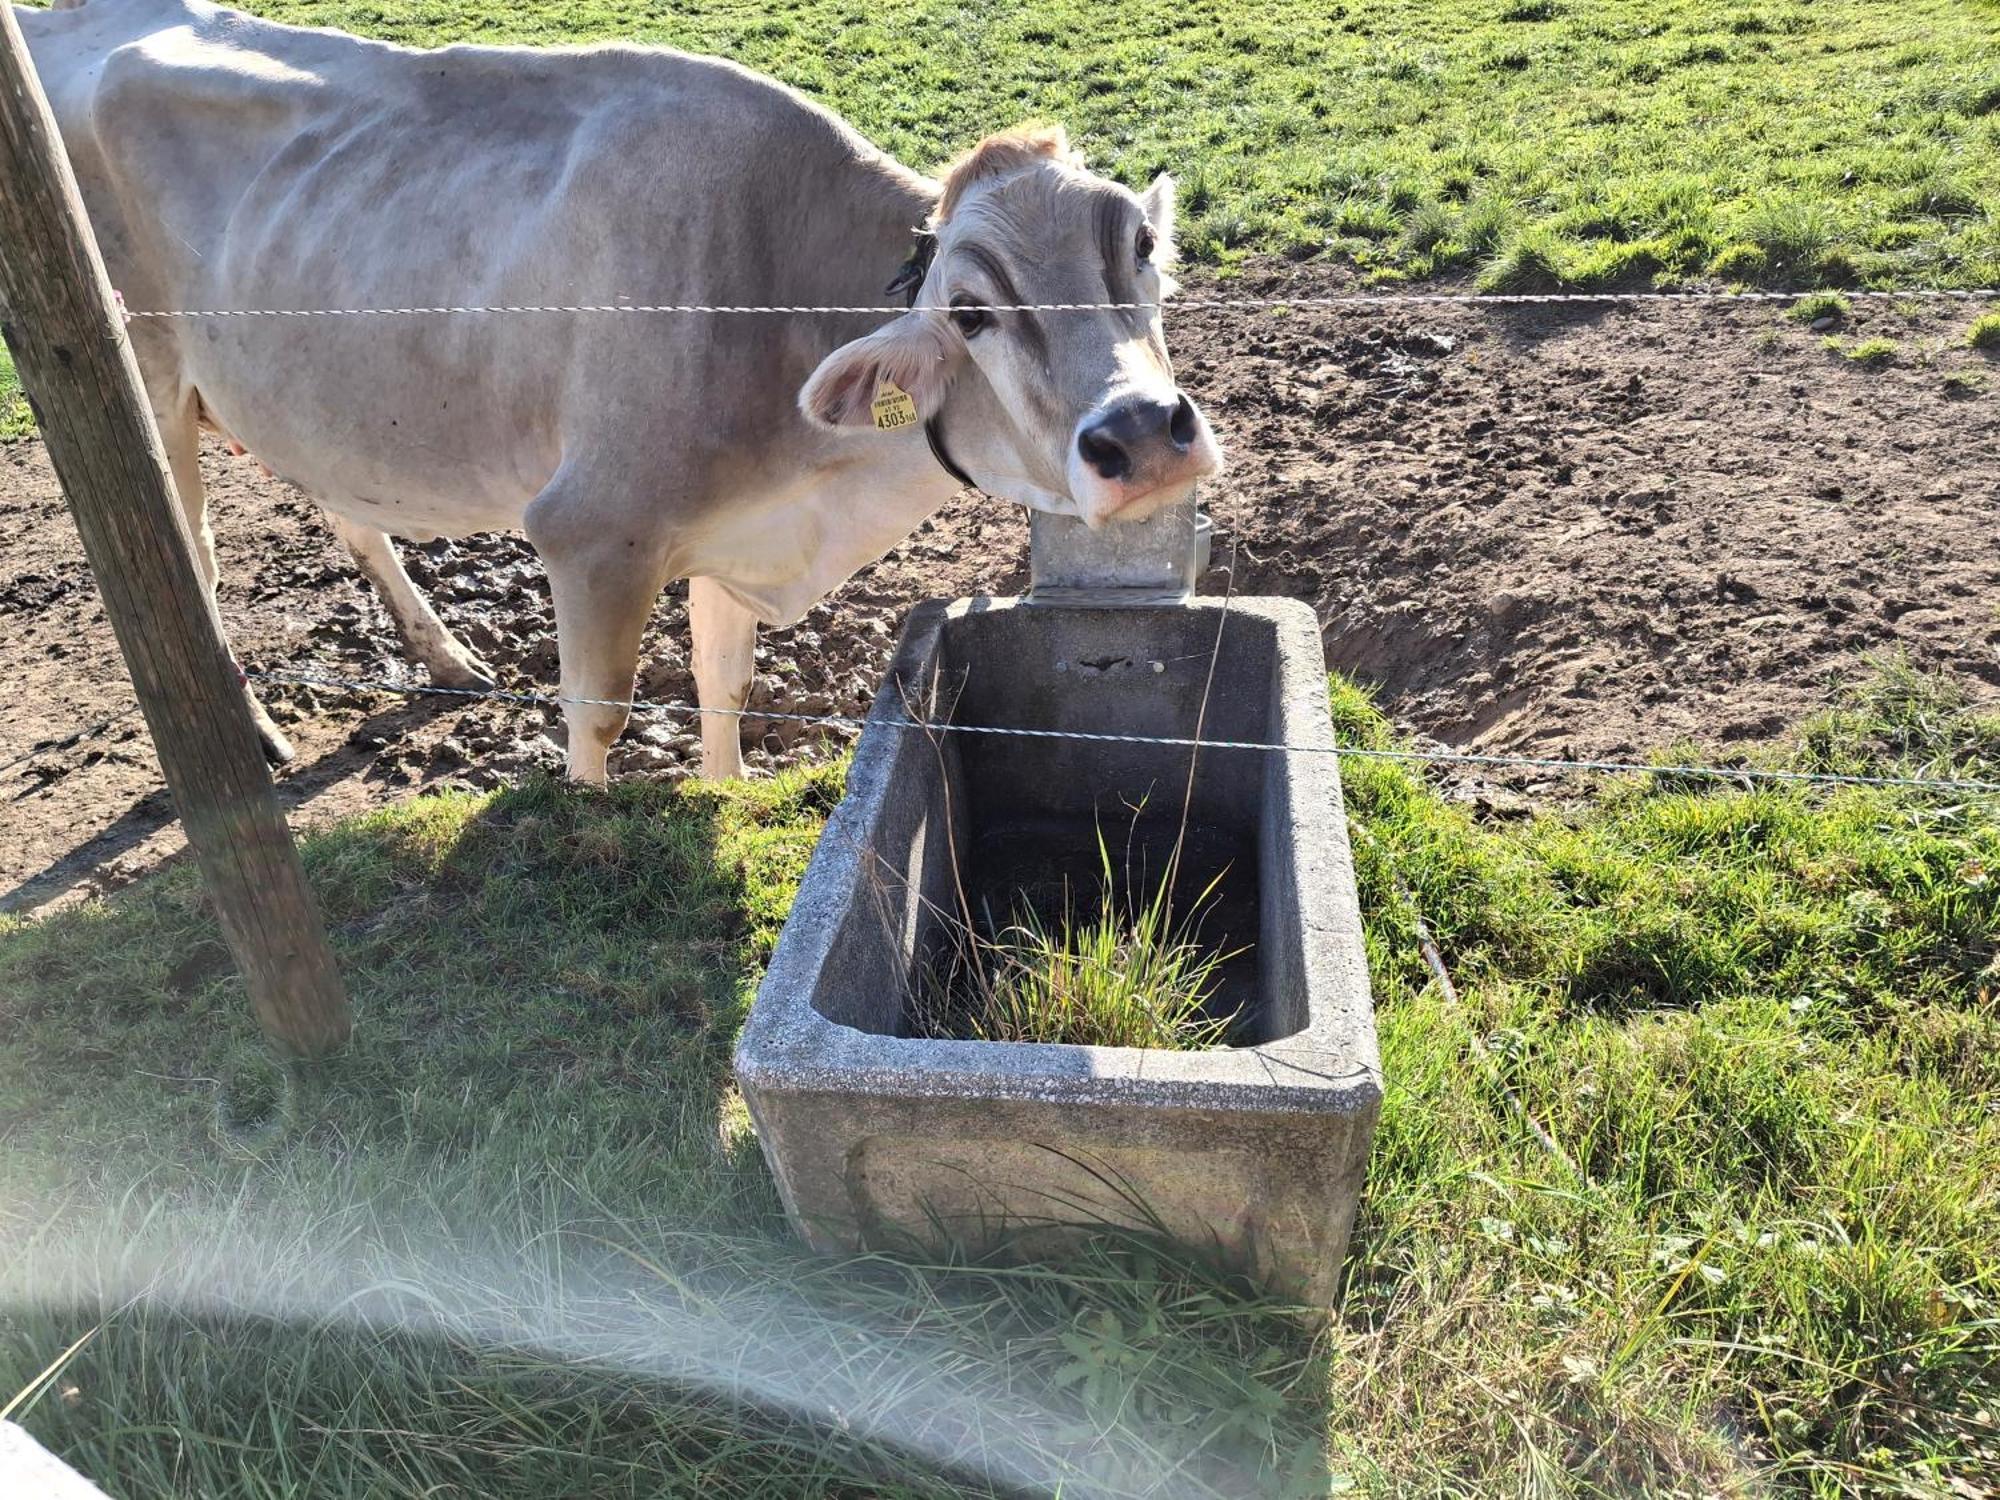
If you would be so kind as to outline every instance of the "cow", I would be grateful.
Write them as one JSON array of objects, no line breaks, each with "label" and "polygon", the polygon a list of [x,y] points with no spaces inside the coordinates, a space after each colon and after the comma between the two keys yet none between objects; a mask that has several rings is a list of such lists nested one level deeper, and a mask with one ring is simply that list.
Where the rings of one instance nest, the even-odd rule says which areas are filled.
[{"label": "cow", "polygon": [[[870,309],[854,313],[451,312],[404,316],[133,318],[129,331],[207,585],[217,575],[197,457],[205,426],[311,497],[386,602],[411,656],[445,686],[491,686],[493,671],[448,630],[402,569],[392,542],[519,528],[545,563],[553,597],[570,777],[603,782],[652,606],[668,582],[686,578],[706,776],[737,776],[757,625],[786,626],[970,483],[994,497],[1099,525],[1144,517],[1183,497],[1222,461],[1210,424],[1175,382],[1159,318],[1174,255],[1174,181],[1163,173],[1140,193],[1090,172],[1058,127],[1027,126],[984,137],[932,177],[904,167],[819,103],[735,63],[651,46],[414,48],[268,22],[197,0],[86,0],[19,16],[115,286],[130,311],[806,304]],[[1122,305],[1070,311],[994,310],[1049,303]]]}]

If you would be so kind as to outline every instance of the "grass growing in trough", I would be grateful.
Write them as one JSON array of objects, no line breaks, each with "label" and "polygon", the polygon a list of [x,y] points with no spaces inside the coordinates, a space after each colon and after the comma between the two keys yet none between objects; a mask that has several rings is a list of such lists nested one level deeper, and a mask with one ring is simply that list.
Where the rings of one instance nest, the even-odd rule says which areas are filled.
[{"label": "grass growing in trough", "polygon": [[1202,925],[1228,872],[1220,872],[1190,900],[1176,900],[1177,847],[1164,873],[1151,880],[1129,867],[1119,870],[1099,828],[1096,891],[1081,900],[1065,878],[1060,911],[1048,914],[1021,900],[1004,925],[987,913],[938,913],[943,951],[936,965],[918,976],[914,1020],[921,1034],[942,1038],[1194,1050],[1223,1045],[1236,1018],[1216,1010],[1225,966],[1237,952],[1202,942]]},{"label": "grass growing in trough", "polygon": [[2000,281],[2000,28],[1983,0],[1387,0],[1142,3],[1138,0],[1048,0],[1031,7],[911,0],[886,9],[844,0],[690,0],[672,5],[591,0],[527,7],[488,0],[252,0],[253,11],[409,43],[638,39],[724,55],[776,75],[840,110],[885,147],[920,167],[940,160],[984,131],[1036,115],[1061,119],[1100,167],[1134,184],[1165,168],[1181,175],[1184,246],[1195,259],[1227,263],[1251,251],[1334,256],[1392,278],[1481,266],[1492,289],[1590,288],[1694,277],[1767,284],[1993,284]]},{"label": "grass growing in trough", "polygon": [[[1245,1289],[1139,1242],[1108,1243],[1068,1270],[813,1259],[791,1247],[726,1069],[734,1029],[842,773],[831,767],[724,791],[628,784],[595,794],[543,782],[488,796],[431,796],[324,831],[306,850],[358,1008],[355,1046],[322,1066],[280,1071],[266,1061],[188,871],[0,935],[0,1402],[97,1328],[19,1415],[35,1433],[116,1491],[129,1494],[941,1496],[1022,1485],[1067,1494],[1554,1493],[1973,1493],[2000,1469],[2000,807],[1968,798],[1619,779],[1530,819],[1482,822],[1407,765],[1345,765],[1389,1090],[1338,1320],[1315,1338]],[[2000,726],[1922,679],[1896,674],[1795,735],[1788,763],[1842,771],[1905,767],[2000,776]],[[1335,684],[1335,718],[1349,742],[1392,742],[1362,694]],[[1412,902],[1436,934],[1461,998],[1441,996],[1411,939]]]}]

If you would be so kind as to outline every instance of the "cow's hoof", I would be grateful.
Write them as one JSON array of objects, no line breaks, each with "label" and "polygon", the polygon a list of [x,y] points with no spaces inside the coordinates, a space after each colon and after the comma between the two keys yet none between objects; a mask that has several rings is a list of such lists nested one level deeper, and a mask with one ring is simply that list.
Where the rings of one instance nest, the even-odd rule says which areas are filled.
[{"label": "cow's hoof", "polygon": [[467,653],[463,660],[449,660],[432,663],[430,668],[433,681],[438,686],[468,691],[489,691],[497,686],[497,675],[491,667],[477,656]]},{"label": "cow's hoof", "polygon": [[296,752],[288,738],[272,724],[265,722],[258,726],[260,745],[265,761],[273,767],[289,764],[295,757]]}]

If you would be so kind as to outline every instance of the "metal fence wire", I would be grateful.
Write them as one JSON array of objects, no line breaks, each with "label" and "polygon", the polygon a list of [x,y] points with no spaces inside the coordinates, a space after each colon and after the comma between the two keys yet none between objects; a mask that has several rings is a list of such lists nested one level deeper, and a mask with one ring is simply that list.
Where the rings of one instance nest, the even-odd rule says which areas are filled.
[{"label": "metal fence wire", "polygon": [[434,696],[498,702],[523,707],[559,709],[567,705],[609,707],[635,713],[693,718],[705,715],[862,731],[874,725],[902,732],[940,732],[1035,739],[1052,739],[1200,750],[1321,755],[1338,758],[1510,769],[1540,769],[1568,773],[1633,774],[1730,782],[1915,789],[1983,796],[2000,794],[2000,782],[1969,778],[1853,774],[1590,759],[1572,759],[1511,754],[1306,744],[1193,737],[1137,735],[974,724],[875,713],[867,716],[808,714],[758,708],[710,709],[684,703],[574,697],[516,690],[461,688],[386,679],[350,678],[323,672],[293,670],[245,671],[248,682],[416,697]]},{"label": "metal fence wire", "polygon": [[[933,312],[1038,313],[1058,312],[1227,310],[1244,311],[1364,307],[1381,308],[1416,305],[1511,306],[1658,304],[1750,305],[1798,301],[1827,291],[1749,290],[1735,291],[1698,290],[1519,293],[1437,292],[1358,292],[1321,295],[1236,297],[1175,297],[1158,303],[1114,301],[988,304],[918,309]],[[245,318],[377,318],[523,314],[750,315],[902,315],[909,309],[899,304],[832,305],[828,304],[760,305],[644,303],[621,300],[607,303],[421,305],[353,308],[126,309],[126,320],[188,320]],[[1849,299],[1884,301],[1980,301],[2000,299],[2000,287],[1962,289],[1940,288],[1839,290],[1838,295]]]}]

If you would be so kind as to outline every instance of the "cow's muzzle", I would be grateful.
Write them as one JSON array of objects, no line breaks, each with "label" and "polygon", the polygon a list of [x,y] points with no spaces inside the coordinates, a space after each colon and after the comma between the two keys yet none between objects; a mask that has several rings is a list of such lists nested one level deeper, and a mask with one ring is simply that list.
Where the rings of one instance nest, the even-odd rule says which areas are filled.
[{"label": "cow's muzzle", "polygon": [[1205,418],[1185,393],[1174,391],[1170,399],[1129,395],[1091,413],[1077,427],[1070,466],[1073,492],[1081,517],[1093,528],[1111,520],[1138,520],[1183,497],[1197,480],[1220,469],[1220,452]]}]

